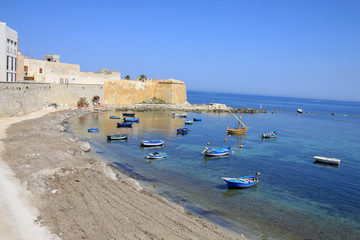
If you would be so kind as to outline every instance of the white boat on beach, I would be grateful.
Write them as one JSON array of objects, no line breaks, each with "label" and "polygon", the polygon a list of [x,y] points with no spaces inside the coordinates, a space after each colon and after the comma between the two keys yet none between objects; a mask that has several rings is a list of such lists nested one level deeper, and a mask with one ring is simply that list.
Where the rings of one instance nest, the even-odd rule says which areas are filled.
[{"label": "white boat on beach", "polygon": [[341,160],[339,159],[334,158],[330,158],[318,156],[314,156],[314,158],[317,162],[321,162],[331,164],[335,164],[340,165]]}]

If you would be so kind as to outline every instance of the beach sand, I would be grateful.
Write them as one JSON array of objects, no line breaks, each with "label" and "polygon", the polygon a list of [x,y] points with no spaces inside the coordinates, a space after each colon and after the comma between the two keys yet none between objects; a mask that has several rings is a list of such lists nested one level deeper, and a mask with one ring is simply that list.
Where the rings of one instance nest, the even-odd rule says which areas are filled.
[{"label": "beach sand", "polygon": [[59,111],[45,115],[49,110],[43,110],[26,116],[13,118],[0,119],[0,231],[1,239],[38,239],[94,239],[99,240],[108,239],[245,239],[244,236],[228,232],[211,223],[188,212],[178,205],[174,204],[155,194],[141,188],[136,180],[126,177],[121,177],[114,168],[99,160],[90,157],[81,150],[83,142],[71,136],[66,131],[65,125],[79,114],[80,110]]}]

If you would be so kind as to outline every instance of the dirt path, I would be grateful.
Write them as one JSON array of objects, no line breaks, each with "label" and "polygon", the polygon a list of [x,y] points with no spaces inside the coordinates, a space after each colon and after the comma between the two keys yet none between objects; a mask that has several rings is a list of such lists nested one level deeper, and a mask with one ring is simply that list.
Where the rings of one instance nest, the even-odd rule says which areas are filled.
[{"label": "dirt path", "polygon": [[[185,211],[181,207],[139,187],[136,181],[130,178],[120,178],[113,169],[101,161],[89,157],[81,151],[82,142],[66,133],[63,125],[77,115],[72,111],[51,113],[38,119],[30,120],[12,124],[7,130],[6,138],[2,140],[5,147],[1,155],[1,163],[5,164],[14,174],[8,181],[16,183],[19,192],[24,192],[24,185],[29,193],[25,198],[28,204],[39,211],[32,214],[28,221],[34,220],[34,216],[38,216],[37,223],[32,226],[41,229],[46,235],[40,235],[31,238],[12,233],[19,231],[11,230],[8,238],[0,239],[54,239],[58,237],[62,239],[94,239],[99,240],[108,239],[243,239],[242,236],[235,236],[223,231],[214,225]],[[22,213],[18,216],[12,212],[6,212],[7,217],[22,218]],[[20,228],[17,221],[10,224],[15,230]],[[0,185],[0,194],[3,194],[4,186]],[[1,173],[5,169],[3,165],[0,165]],[[2,218],[0,210],[0,228]],[[18,195],[13,197],[18,200]]]}]

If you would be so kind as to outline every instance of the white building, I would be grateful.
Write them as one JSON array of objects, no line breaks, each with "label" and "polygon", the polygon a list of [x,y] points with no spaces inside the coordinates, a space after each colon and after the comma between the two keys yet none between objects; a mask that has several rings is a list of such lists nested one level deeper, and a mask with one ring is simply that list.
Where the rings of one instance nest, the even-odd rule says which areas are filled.
[{"label": "white building", "polygon": [[17,78],[16,77],[17,70],[16,67],[17,63],[18,41],[18,36],[17,32],[7,26],[6,27],[6,23],[0,22],[0,82],[15,82]]}]

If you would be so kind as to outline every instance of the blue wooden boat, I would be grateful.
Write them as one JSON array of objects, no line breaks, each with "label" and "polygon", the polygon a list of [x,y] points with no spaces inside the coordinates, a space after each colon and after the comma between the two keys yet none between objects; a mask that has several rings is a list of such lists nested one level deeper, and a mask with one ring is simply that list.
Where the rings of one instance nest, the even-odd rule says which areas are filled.
[{"label": "blue wooden boat", "polygon": [[110,115],[109,118],[112,119],[121,119],[121,116],[116,116]]},{"label": "blue wooden boat", "polygon": [[124,122],[138,122],[139,120],[139,118],[124,118]]},{"label": "blue wooden boat", "polygon": [[128,138],[128,135],[126,134],[114,134],[110,135],[107,135],[107,139],[110,140],[124,140]]},{"label": "blue wooden boat", "polygon": [[90,128],[89,127],[88,132],[99,132],[99,129],[97,128]]},{"label": "blue wooden boat", "polygon": [[202,153],[205,153],[205,156],[221,156],[225,155],[230,154],[230,148],[232,147],[227,147],[216,149],[208,149],[208,147],[205,147],[205,148]]},{"label": "blue wooden boat", "polygon": [[179,128],[178,130],[177,128],[177,133],[180,134],[187,134],[189,130],[188,128]]},{"label": "blue wooden boat", "polygon": [[184,122],[186,123],[184,124],[186,124],[190,125],[194,123],[193,121],[189,120]]},{"label": "blue wooden boat", "polygon": [[168,154],[165,152],[155,152],[147,154],[147,159],[156,159],[163,158],[167,157]]},{"label": "blue wooden boat", "polygon": [[140,142],[142,146],[160,146],[164,144],[164,139],[159,139],[161,140],[143,140]]},{"label": "blue wooden boat", "polygon": [[202,121],[202,119],[200,118],[193,118],[193,121]]},{"label": "blue wooden boat", "polygon": [[271,132],[262,134],[262,138],[276,138],[278,134],[275,130],[274,132]]},{"label": "blue wooden boat", "polygon": [[246,176],[242,177],[236,177],[232,178],[226,177],[222,177],[222,178],[227,184],[228,188],[247,188],[251,187],[255,185],[259,182],[259,178],[256,176]]},{"label": "blue wooden boat", "polygon": [[123,113],[123,116],[134,117],[135,115],[135,113]]},{"label": "blue wooden boat", "polygon": [[117,123],[117,127],[127,127],[131,128],[133,123],[131,122],[124,122],[122,123]]}]

